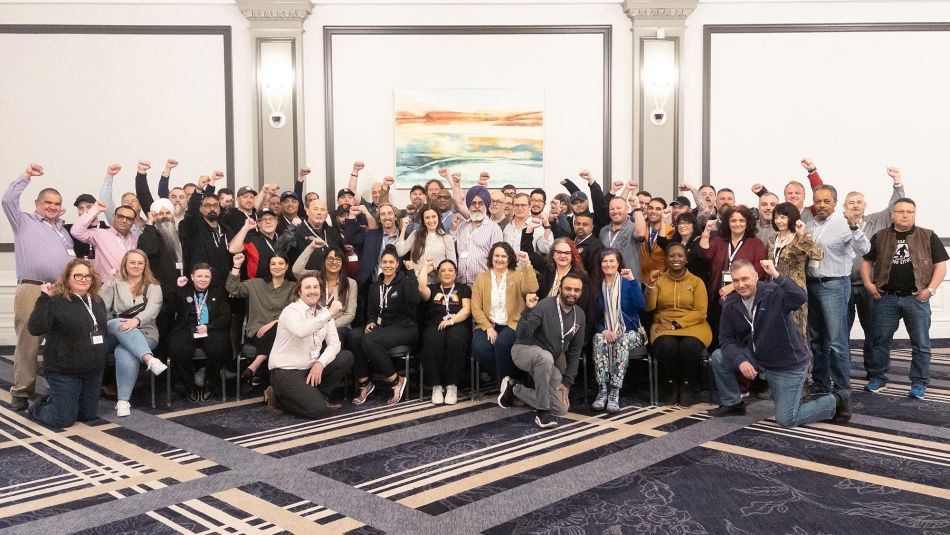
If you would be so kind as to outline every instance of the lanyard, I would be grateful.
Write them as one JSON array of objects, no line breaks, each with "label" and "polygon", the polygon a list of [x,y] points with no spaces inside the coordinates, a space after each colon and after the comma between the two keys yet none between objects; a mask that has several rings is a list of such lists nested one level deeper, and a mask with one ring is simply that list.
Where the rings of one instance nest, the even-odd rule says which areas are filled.
[{"label": "lanyard", "polygon": [[[816,221],[815,227],[813,233],[813,237],[816,242],[820,244],[821,242],[821,237],[825,232],[828,228],[830,226],[829,219],[827,219],[822,223],[820,224]],[[821,232],[818,232],[820,226]]]},{"label": "lanyard", "polygon": [[[651,227],[649,236],[648,247],[648,251],[652,252],[658,237],[658,230]],[[740,244],[741,247],[741,241]]]},{"label": "lanyard", "polygon": [[327,246],[327,232],[325,229],[322,238],[314,228],[310,225],[308,221],[304,221],[304,224],[308,230],[314,237],[319,238],[323,240],[325,244],[323,248],[325,249]]},{"label": "lanyard", "polygon": [[380,296],[380,313],[384,310],[388,308],[388,302],[389,292],[392,286],[393,285],[387,285],[381,281],[381,283],[379,292]]},{"label": "lanyard", "polygon": [[450,302],[450,298],[455,289],[455,283],[446,294],[444,287],[439,286],[442,291],[444,296],[444,304],[447,315],[452,315],[449,308]]},{"label": "lanyard", "polygon": [[575,313],[576,305],[572,305],[572,309],[571,313],[574,314],[572,318],[573,324],[569,329],[565,330],[564,327],[562,308],[560,303],[560,299],[558,297],[557,301],[556,306],[558,313],[561,332],[561,336],[562,352],[566,337],[570,334],[573,333],[577,326],[576,320],[573,318],[577,318]]},{"label": "lanyard", "polygon": [[221,227],[217,227],[212,229],[212,234],[216,248],[222,244],[227,246],[226,237],[224,233],[220,228]]},{"label": "lanyard", "polygon": [[86,298],[89,296],[80,296],[77,294],[73,294],[77,296],[87,310],[93,323],[94,331],[96,333],[99,329],[97,320],[92,309],[91,302],[91,298],[89,303],[87,303]]},{"label": "lanyard", "polygon": [[738,245],[733,249],[731,240],[729,241],[728,246],[728,250],[729,264],[731,265],[738,252],[741,248],[744,243],[744,239],[739,241]]},{"label": "lanyard", "polygon": [[586,240],[590,238],[592,234],[588,234],[588,235],[583,238],[583,239],[576,241],[575,246],[579,248]]},{"label": "lanyard", "polygon": [[266,235],[262,234],[264,241],[267,246],[272,252],[272,253],[276,254],[275,248],[271,242],[270,237],[269,239]]},{"label": "lanyard", "polygon": [[608,227],[608,238],[609,242],[608,246],[613,247],[615,241],[619,235],[626,227],[626,222],[624,226],[619,229],[615,232],[611,231]]},{"label": "lanyard", "polygon": [[[207,299],[208,291],[203,292],[196,292],[194,296],[195,305],[197,317],[197,321],[200,325],[201,319],[201,313]],[[199,302],[198,295],[200,293],[203,295]]]},{"label": "lanyard", "polygon": [[743,315],[744,319],[749,323],[751,331],[750,332],[750,337],[753,351],[755,351],[754,328],[755,315],[757,314],[758,305],[754,305],[751,311],[751,318],[747,317],[748,316]]},{"label": "lanyard", "polygon": [[64,246],[67,251],[71,250],[72,248],[63,233],[61,229],[56,228],[53,224],[44,219],[43,222],[53,230],[60,238]]}]

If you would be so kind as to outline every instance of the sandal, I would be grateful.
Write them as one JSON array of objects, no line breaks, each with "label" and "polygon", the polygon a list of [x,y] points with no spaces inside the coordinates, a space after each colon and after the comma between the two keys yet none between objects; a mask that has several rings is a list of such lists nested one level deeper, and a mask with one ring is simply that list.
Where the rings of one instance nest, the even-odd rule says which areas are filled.
[{"label": "sandal", "polygon": [[393,396],[388,400],[386,404],[393,405],[399,402],[402,398],[405,393],[406,387],[408,382],[405,377],[399,376],[397,379],[396,383],[393,384]]},{"label": "sandal", "polygon": [[356,405],[362,405],[366,401],[368,397],[375,389],[375,383],[369,382],[365,385],[360,385],[360,392],[358,396],[353,398],[352,403]]}]

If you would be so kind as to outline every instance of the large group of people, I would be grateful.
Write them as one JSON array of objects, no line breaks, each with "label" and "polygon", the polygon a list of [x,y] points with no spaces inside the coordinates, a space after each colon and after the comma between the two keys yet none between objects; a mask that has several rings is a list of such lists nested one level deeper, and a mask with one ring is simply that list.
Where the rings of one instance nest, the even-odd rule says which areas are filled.
[{"label": "large group of people", "polygon": [[[702,362],[709,358],[721,404],[711,415],[745,414],[744,393],[758,385],[759,395],[774,398],[778,423],[784,426],[851,417],[849,330],[856,316],[865,332],[864,353],[868,392],[886,388],[893,335],[903,318],[913,345],[910,396],[923,399],[928,385],[930,300],[945,277],[947,254],[935,232],[915,226],[916,204],[905,196],[900,169],[887,168],[894,189],[888,207],[869,215],[861,192],[848,192],[839,211],[837,189],[823,181],[812,160],[803,159],[814,205],[806,206],[806,185],[794,180],[784,186],[784,201],[760,183],[752,186],[753,205],[738,204],[733,189],[684,184],[671,202],[641,190],[635,181],[614,181],[606,192],[587,170],[579,172],[587,192],[569,179],[561,182],[566,192],[520,191],[510,183],[496,189],[486,172],[466,192],[459,173],[443,169],[427,183],[413,186],[404,209],[391,203],[392,176],[369,185],[369,196],[360,195],[362,162],[355,162],[346,186],[328,201],[303,189],[310,170],[302,167],[290,192],[269,184],[232,190],[215,186],[225,175],[218,170],[180,187],[169,187],[176,160],[167,161],[152,197],[148,161],[138,161],[133,190],[113,203],[113,186],[122,166],[108,165],[98,199],[87,192],[77,197],[75,223],[66,226],[62,195],[50,186],[37,192],[34,212],[20,210],[20,197],[45,171],[33,163],[7,187],[2,204],[16,241],[15,356],[11,406],[48,425],[60,428],[95,417],[99,395],[114,396],[117,416],[127,416],[141,367],[158,376],[170,367],[176,395],[193,404],[211,400],[239,351],[252,348],[240,377],[262,391],[269,408],[316,419],[341,406],[333,391],[341,385],[357,406],[367,401],[381,384],[388,404],[402,401],[408,380],[398,373],[392,357],[403,347],[418,355],[433,404],[455,404],[468,358],[479,371],[498,381],[500,406],[529,405],[540,428],[554,427],[569,407],[578,369],[589,361],[596,381],[591,410],[618,413],[631,355],[648,355],[657,363],[660,401],[689,407],[703,387]],[[46,375],[48,394],[35,396],[37,374]],[[45,336],[42,371],[37,357]]]}]

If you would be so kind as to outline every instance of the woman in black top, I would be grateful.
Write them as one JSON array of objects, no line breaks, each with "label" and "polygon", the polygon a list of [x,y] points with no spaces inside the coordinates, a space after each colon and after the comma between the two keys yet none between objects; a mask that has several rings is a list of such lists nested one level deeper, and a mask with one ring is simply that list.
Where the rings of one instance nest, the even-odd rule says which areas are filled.
[{"label": "woman in black top", "polygon": [[[426,301],[424,326],[422,336],[421,358],[424,369],[424,375],[432,386],[432,403],[437,405],[443,403],[451,405],[457,403],[457,394],[458,366],[470,348],[471,334],[471,324],[468,320],[471,313],[471,288],[466,284],[457,282],[457,266],[451,259],[444,259],[437,266],[437,283],[426,285],[429,273],[433,271],[433,260],[426,257],[418,276],[418,287],[421,298]],[[444,393],[442,385],[447,385]]]},{"label": "woman in black top", "polygon": [[399,259],[394,245],[386,245],[379,262],[381,273],[378,279],[370,285],[367,309],[367,323],[364,329],[352,329],[349,335],[349,348],[354,354],[354,375],[358,376],[360,389],[358,396],[353,400],[353,404],[362,404],[375,388],[368,370],[370,362],[376,372],[382,374],[393,387],[393,395],[386,403],[394,404],[399,402],[404,393],[407,379],[397,374],[388,353],[390,349],[401,345],[414,346],[419,338],[419,331],[416,322],[416,308],[420,300],[419,290],[415,271],[398,272]]},{"label": "woman in black top", "polygon": [[[668,241],[671,243],[681,243],[684,247],[686,251],[686,267],[689,272],[703,280],[708,286],[709,280],[709,265],[699,257],[698,253],[700,236],[702,232],[695,214],[690,212],[686,212],[677,216],[674,225],[674,230],[673,237]],[[665,248],[666,244],[660,244]]]},{"label": "woman in black top", "polygon": [[538,298],[555,297],[559,294],[561,279],[568,273],[573,273],[581,278],[585,289],[575,304],[587,312],[590,304],[590,278],[586,272],[582,258],[573,240],[561,237],[554,240],[544,266],[544,270],[538,273],[538,281],[539,285]]},{"label": "woman in black top", "polygon": [[98,294],[101,282],[89,261],[78,259],[70,261],[54,285],[45,284],[28,323],[28,330],[35,336],[46,336],[43,367],[49,387],[47,396],[37,398],[28,408],[29,414],[36,420],[50,427],[63,428],[71,426],[75,422],[95,419],[107,348],[105,342],[105,328],[107,323],[106,306]]}]

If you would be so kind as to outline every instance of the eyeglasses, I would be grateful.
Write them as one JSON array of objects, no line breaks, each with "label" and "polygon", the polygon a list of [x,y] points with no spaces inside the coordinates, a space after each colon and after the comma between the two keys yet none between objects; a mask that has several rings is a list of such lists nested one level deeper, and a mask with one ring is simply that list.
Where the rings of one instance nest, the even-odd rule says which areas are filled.
[{"label": "eyeglasses", "polygon": [[561,250],[554,250],[553,253],[559,255],[570,255],[573,253],[569,250],[565,250],[567,251]]},{"label": "eyeglasses", "polygon": [[904,215],[910,215],[915,213],[915,210],[895,210],[893,211],[895,214]]},{"label": "eyeglasses", "polygon": [[89,281],[93,280],[93,275],[91,274],[86,274],[74,273],[76,274],[72,274],[72,279],[78,282]]},{"label": "eyeglasses", "polygon": [[503,200],[493,200],[492,199],[491,204],[502,204],[506,202]]},{"label": "eyeglasses", "polygon": [[116,220],[130,222],[134,221],[134,217],[131,217],[123,215],[118,214],[114,214],[112,219]]},{"label": "eyeglasses", "polygon": [[334,256],[330,256],[325,258],[325,262],[328,263],[340,263],[342,262],[342,258]]},{"label": "eyeglasses", "polygon": [[219,208],[220,206],[220,204],[203,204],[202,203],[201,208],[209,208],[207,209],[215,208]]},{"label": "eyeglasses", "polygon": [[484,202],[483,202],[479,200],[474,200],[469,206],[479,207],[483,207],[485,206]]}]

